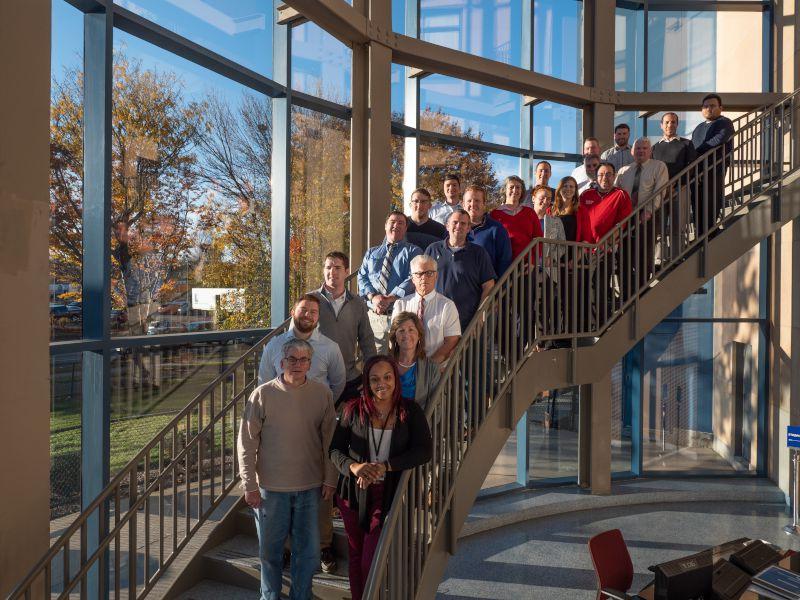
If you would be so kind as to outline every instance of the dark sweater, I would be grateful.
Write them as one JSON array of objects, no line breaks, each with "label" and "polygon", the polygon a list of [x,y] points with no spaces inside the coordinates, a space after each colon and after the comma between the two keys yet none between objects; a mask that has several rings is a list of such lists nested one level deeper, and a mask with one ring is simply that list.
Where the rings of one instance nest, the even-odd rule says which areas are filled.
[{"label": "dark sweater", "polygon": [[728,155],[732,151],[734,130],[732,121],[726,117],[721,116],[713,121],[705,121],[696,126],[692,134],[692,142],[698,154],[701,155],[718,146],[725,144],[725,151]]},{"label": "dark sweater", "polygon": [[672,178],[696,159],[697,153],[692,142],[685,138],[676,137],[670,141],[662,140],[652,146],[652,157],[663,162],[667,165],[669,179]]},{"label": "dark sweater", "polygon": [[408,224],[406,236],[407,241],[418,246],[424,251],[430,244],[443,239],[447,236],[447,231],[444,225],[432,219],[429,219],[421,225],[416,224],[410,217],[406,220]]},{"label": "dark sweater", "polygon": [[[329,451],[329,457],[340,474],[337,486],[337,495],[348,502],[351,508],[358,511],[360,525],[365,532],[369,529],[369,520],[367,490],[357,486],[357,477],[350,472],[350,466],[355,463],[370,462],[369,441],[369,422],[362,423],[354,416],[348,419],[341,416],[333,436]],[[416,402],[403,399],[403,406],[407,411],[407,417],[405,421],[396,420],[391,439],[388,463],[392,469],[385,474],[382,513],[382,519],[388,514],[402,471],[421,465],[431,460],[432,454],[432,439],[429,426],[423,410]]]}]

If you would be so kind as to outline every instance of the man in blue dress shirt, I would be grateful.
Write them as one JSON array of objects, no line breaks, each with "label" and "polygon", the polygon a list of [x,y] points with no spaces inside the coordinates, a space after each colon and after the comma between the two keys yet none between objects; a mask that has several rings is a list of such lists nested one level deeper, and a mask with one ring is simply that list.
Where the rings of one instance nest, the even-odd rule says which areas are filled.
[{"label": "man in blue dress shirt", "polygon": [[401,211],[393,211],[388,215],[385,225],[386,237],[381,244],[367,250],[358,273],[358,285],[359,293],[368,303],[370,324],[375,337],[376,349],[379,354],[386,354],[388,350],[388,335],[391,324],[392,307],[395,300],[416,292],[411,277],[411,259],[422,253],[420,248],[404,240],[407,228],[407,218]]},{"label": "man in blue dress shirt", "polygon": [[704,97],[701,109],[705,121],[699,124],[693,131],[692,142],[699,156],[716,148],[723,147],[708,158],[708,196],[703,199],[703,181],[698,181],[699,198],[693,198],[693,209],[698,227],[697,236],[702,235],[709,229],[714,227],[718,215],[724,204],[724,183],[726,170],[730,162],[733,145],[734,128],[731,120],[721,115],[723,107],[721,98],[718,94],[710,93]]}]

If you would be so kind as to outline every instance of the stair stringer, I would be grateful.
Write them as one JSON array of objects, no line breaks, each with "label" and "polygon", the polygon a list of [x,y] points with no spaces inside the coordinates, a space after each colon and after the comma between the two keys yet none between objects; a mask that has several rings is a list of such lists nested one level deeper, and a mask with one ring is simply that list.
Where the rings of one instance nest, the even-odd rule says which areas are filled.
[{"label": "stair stringer", "polygon": [[638,326],[634,328],[630,309],[604,332],[594,345],[576,348],[574,376],[570,375],[570,348],[531,353],[514,374],[507,397],[493,404],[464,457],[457,474],[449,512],[441,520],[427,551],[416,599],[425,600],[435,597],[450,555],[448,551],[454,544],[488,473],[506,442],[513,428],[538,394],[545,390],[592,383],[599,380],[648,332],[666,317],[692,293],[760,242],[800,215],[800,170],[783,178],[781,183],[779,216],[776,221],[773,210],[777,195],[774,188],[757,197],[742,216],[719,232],[709,243],[704,268],[702,252],[698,249],[670,271],[661,281],[640,298],[638,309]]}]

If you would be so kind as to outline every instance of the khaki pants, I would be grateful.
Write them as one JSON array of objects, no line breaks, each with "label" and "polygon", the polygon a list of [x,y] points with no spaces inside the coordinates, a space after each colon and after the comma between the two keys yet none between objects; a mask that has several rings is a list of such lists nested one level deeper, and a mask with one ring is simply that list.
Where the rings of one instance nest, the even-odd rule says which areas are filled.
[{"label": "khaki pants", "polygon": [[368,312],[370,324],[374,334],[376,346],[376,350],[378,354],[388,354],[388,346],[389,330],[391,326],[391,315],[379,315],[371,310]]}]

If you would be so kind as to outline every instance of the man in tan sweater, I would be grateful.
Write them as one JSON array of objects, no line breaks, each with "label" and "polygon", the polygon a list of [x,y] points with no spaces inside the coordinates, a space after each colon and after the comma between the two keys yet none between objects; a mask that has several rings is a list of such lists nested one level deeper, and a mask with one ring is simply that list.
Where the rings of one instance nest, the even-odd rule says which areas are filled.
[{"label": "man in tan sweater", "polygon": [[276,600],[280,599],[283,549],[287,537],[291,535],[292,543],[290,600],[307,600],[311,598],[311,580],[319,562],[318,506],[320,498],[330,499],[335,491],[337,472],[326,454],[336,425],[332,394],[329,387],[306,377],[314,350],[306,340],[292,338],[282,346],[281,374],[255,389],[247,402],[240,426],[237,448],[243,489],[246,503],[254,509],[259,540],[261,567],[261,600]]}]

